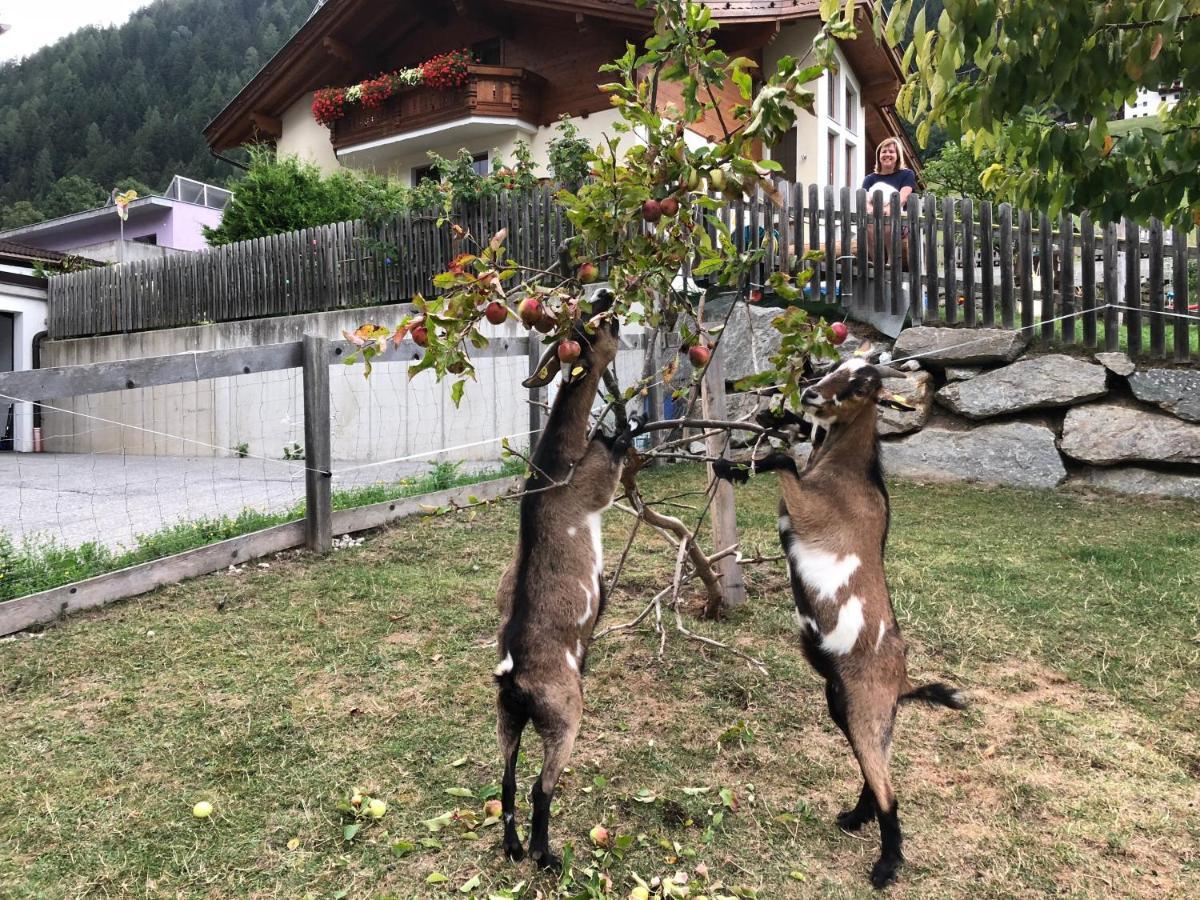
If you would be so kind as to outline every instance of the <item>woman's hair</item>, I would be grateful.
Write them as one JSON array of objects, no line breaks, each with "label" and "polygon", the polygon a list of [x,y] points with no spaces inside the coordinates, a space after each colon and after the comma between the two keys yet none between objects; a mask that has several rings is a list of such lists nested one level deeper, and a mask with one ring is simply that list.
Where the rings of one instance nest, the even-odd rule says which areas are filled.
[{"label": "woman's hair", "polygon": [[908,167],[906,161],[902,144],[896,137],[889,137],[880,142],[876,149],[875,156],[875,166],[874,171],[880,174],[884,174],[881,169],[880,156],[881,150],[886,146],[890,144],[895,147],[897,158],[896,167],[891,171],[896,172]]}]

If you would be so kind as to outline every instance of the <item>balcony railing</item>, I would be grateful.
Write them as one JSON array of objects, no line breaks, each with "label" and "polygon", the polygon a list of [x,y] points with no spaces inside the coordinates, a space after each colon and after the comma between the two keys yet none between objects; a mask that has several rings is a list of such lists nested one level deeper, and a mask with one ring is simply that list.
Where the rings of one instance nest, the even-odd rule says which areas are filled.
[{"label": "balcony railing", "polygon": [[441,90],[420,86],[403,90],[374,109],[356,108],[334,124],[331,134],[332,147],[337,150],[384,138],[397,137],[429,127],[469,117],[498,117],[540,124],[540,96],[544,78],[524,69],[494,66],[471,65],[466,85],[456,90]]}]

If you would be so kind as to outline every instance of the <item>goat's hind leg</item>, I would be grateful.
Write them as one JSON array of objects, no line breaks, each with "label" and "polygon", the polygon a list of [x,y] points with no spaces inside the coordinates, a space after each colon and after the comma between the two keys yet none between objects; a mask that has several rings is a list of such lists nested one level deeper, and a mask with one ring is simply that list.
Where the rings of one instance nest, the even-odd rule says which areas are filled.
[{"label": "goat's hind leg", "polygon": [[522,733],[529,716],[521,711],[506,708],[503,696],[498,703],[498,736],[504,767],[502,787],[502,811],[504,830],[503,846],[506,857],[513,861],[523,860],[525,853],[515,824],[516,768]]},{"label": "goat's hind leg", "polygon": [[891,727],[895,712],[894,704],[888,709],[871,708],[870,703],[857,710],[852,701],[847,710],[847,720],[850,742],[863,773],[866,786],[873,796],[876,816],[879,823],[881,839],[881,853],[871,872],[871,884],[879,890],[896,879],[898,871],[903,862],[901,829],[898,814],[898,802],[893,791],[889,769],[889,758]]},{"label": "goat's hind leg", "polygon": [[551,852],[548,833],[550,808],[558,781],[570,757],[582,716],[582,694],[571,700],[556,704],[535,719],[534,723],[542,739],[544,747],[544,760],[542,770],[532,789],[533,817],[529,849],[530,855],[540,868],[557,870],[561,869],[561,859]]},{"label": "goat's hind leg", "polygon": [[[857,831],[865,824],[876,817],[876,804],[874,794],[865,780],[858,801],[853,808],[842,811],[835,819],[837,827],[847,831]],[[826,696],[828,708],[832,719],[849,741],[850,735],[847,717],[847,703],[844,689],[839,680],[828,680],[826,684]]]}]

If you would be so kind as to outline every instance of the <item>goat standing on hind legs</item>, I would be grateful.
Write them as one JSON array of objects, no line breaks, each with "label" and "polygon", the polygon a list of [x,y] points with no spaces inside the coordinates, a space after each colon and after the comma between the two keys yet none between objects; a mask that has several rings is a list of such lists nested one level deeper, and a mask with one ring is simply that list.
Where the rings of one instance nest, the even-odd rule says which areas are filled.
[{"label": "goat standing on hind legs", "polygon": [[[871,871],[871,884],[880,889],[895,879],[903,860],[898,806],[888,769],[894,720],[898,704],[914,699],[962,710],[966,705],[961,693],[943,684],[912,685],[906,671],[906,646],[896,622],[883,567],[890,512],[888,494],[881,472],[875,414],[879,403],[903,409],[912,408],[883,389],[880,371],[861,358],[848,360],[800,396],[804,416],[825,432],[801,474],[791,456],[781,452],[753,462],[756,471],[777,471],[781,485],[779,535],[785,554],[806,657],[826,682],[826,697],[831,717],[849,741],[865,781],[856,805],[836,817],[839,828],[855,830],[876,817],[881,831],[881,855]],[[746,467],[724,461],[714,466],[720,477],[745,482]]]},{"label": "goat standing on hind legs", "polygon": [[[540,868],[559,868],[560,860],[550,852],[548,833],[551,800],[560,775],[571,754],[583,711],[582,679],[588,645],[605,603],[602,579],[601,512],[611,504],[636,421],[610,439],[599,432],[589,441],[589,416],[603,372],[616,358],[619,345],[616,320],[596,317],[593,331],[574,329],[582,350],[579,360],[569,363],[535,452],[520,509],[520,529],[516,555],[501,580],[497,596],[501,617],[498,645],[498,737],[504,763],[502,798],[505,855],[516,862],[525,855],[515,824],[516,766],[522,731],[530,721],[543,741],[544,766],[532,789],[533,814],[529,853]],[[548,350],[526,387],[547,385],[560,368],[556,344]],[[613,295],[602,290],[591,305],[594,317],[610,310]]]}]

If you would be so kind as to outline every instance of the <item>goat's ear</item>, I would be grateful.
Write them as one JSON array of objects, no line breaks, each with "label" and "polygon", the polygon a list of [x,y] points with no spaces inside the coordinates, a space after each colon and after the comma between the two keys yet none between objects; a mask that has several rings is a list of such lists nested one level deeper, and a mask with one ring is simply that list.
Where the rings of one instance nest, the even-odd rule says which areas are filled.
[{"label": "goat's ear", "polygon": [[902,411],[915,411],[917,408],[913,403],[903,396],[892,392],[882,388],[877,397],[877,401],[879,405],[895,410]]},{"label": "goat's ear", "polygon": [[853,357],[869,358],[874,351],[872,344],[869,341],[865,340],[853,351]]},{"label": "goat's ear", "polygon": [[530,389],[543,387],[549,384],[561,369],[561,363],[557,355],[558,341],[549,346],[540,359],[535,372],[522,382],[523,386]]}]

